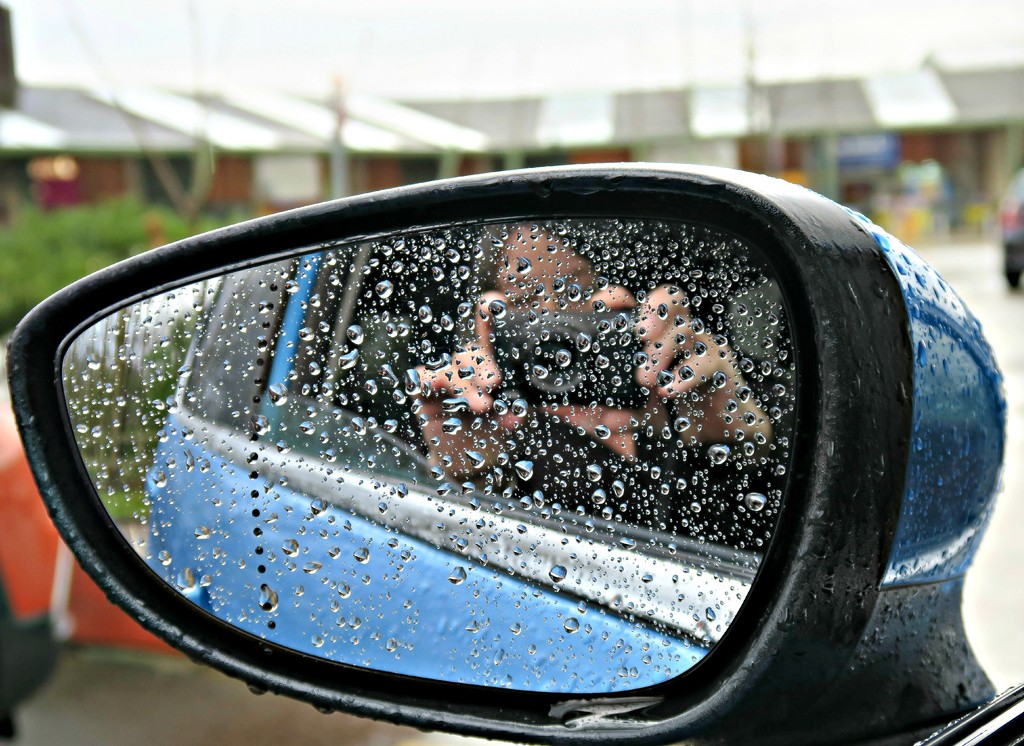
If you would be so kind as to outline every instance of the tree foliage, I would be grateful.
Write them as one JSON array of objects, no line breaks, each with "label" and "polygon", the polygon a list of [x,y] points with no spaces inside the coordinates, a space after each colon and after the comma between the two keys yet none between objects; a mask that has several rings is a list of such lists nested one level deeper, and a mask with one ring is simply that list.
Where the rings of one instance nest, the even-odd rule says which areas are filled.
[{"label": "tree foliage", "polygon": [[129,198],[47,212],[31,206],[21,210],[12,224],[0,229],[0,336],[6,335],[36,303],[68,284],[99,269],[158,245],[218,226],[218,221],[206,217],[194,231],[188,228],[185,221],[168,208],[150,205]]}]

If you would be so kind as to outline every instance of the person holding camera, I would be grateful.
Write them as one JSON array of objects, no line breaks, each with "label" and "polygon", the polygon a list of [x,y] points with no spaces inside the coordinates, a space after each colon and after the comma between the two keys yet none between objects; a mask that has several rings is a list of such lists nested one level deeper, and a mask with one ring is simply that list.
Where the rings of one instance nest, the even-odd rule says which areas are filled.
[{"label": "person holding camera", "polygon": [[674,522],[670,497],[679,479],[687,479],[693,470],[679,469],[678,447],[736,446],[740,438],[766,443],[771,436],[770,422],[748,391],[729,346],[696,323],[681,289],[664,283],[639,296],[598,276],[592,263],[553,232],[533,225],[511,230],[499,257],[494,286],[477,300],[471,338],[452,354],[450,364],[435,370],[419,367],[420,393],[414,404],[430,460],[449,478],[476,489],[580,513],[613,517],[653,529],[664,529]]}]

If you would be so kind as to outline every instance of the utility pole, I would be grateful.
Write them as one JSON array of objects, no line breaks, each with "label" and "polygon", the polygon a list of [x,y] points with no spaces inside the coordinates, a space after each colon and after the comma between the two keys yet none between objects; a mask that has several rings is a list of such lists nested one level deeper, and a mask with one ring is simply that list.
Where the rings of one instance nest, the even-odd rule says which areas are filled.
[{"label": "utility pole", "polygon": [[344,139],[344,127],[347,116],[345,101],[344,81],[341,76],[335,76],[333,82],[332,107],[335,113],[335,126],[333,136],[331,140],[329,157],[330,167],[330,198],[337,199],[348,196],[348,156]]},{"label": "utility pole", "polygon": [[753,137],[756,144],[760,161],[759,168],[764,172],[778,175],[783,169],[780,144],[771,132],[773,125],[769,103],[766,92],[757,80],[757,51],[756,24],[751,0],[744,0],[742,7],[745,60],[744,77],[749,132]]}]

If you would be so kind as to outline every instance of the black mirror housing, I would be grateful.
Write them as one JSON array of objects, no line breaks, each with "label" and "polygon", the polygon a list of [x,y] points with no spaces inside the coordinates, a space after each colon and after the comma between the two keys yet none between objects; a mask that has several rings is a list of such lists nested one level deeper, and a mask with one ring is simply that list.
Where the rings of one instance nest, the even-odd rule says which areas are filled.
[{"label": "black mirror housing", "polygon": [[[949,419],[960,415],[936,382],[924,400],[914,394],[927,382],[913,323],[930,324],[958,340],[978,332],[950,290],[886,244],[890,239],[850,212],[809,190],[767,177],[720,169],[617,165],[543,169],[468,177],[346,199],[240,224],[146,253],[84,279],[38,306],[19,326],[9,345],[11,389],[21,432],[39,485],[54,521],[82,564],[109,596],[153,632],[194,658],[264,690],[300,698],[323,710],[341,710],[425,728],[537,742],[577,743],[614,742],[794,743],[923,737],[953,716],[987,700],[993,692],[964,637],[960,613],[962,575],[995,490],[1005,413],[994,363],[980,335],[948,380],[950,389],[963,384],[983,403],[980,452],[966,459],[960,477],[972,485],[959,523],[907,526],[907,487],[924,485],[937,464],[912,456],[923,425],[922,401]],[[664,684],[619,695],[573,698],[551,693],[506,691],[420,680],[319,660],[239,631],[197,608],[161,582],[118,534],[90,482],[77,449],[60,381],[64,353],[77,332],[112,310],[195,280],[293,255],[336,240],[363,240],[407,231],[483,222],[605,217],[690,221],[724,230],[761,248],[776,273],[789,314],[799,383],[788,487],[774,535],[745,604],[720,642],[694,669]],[[907,281],[917,272],[939,300],[908,302]],[[929,562],[927,551],[970,534],[951,555]]]}]

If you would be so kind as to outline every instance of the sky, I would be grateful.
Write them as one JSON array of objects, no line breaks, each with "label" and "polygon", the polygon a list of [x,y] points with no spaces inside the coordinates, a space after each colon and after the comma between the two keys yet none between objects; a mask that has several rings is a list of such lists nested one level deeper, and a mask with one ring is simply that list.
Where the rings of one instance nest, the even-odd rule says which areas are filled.
[{"label": "sky", "polygon": [[833,0],[643,0],[508,0],[499,3],[474,0],[163,0],[4,0],[13,13],[16,61],[20,78],[26,83],[118,87],[149,85],[187,91],[227,92],[238,89],[262,88],[311,97],[328,97],[340,78],[348,90],[397,99],[473,99],[673,88],[691,85],[741,82],[751,69],[761,81],[869,75],[913,69],[929,58],[950,69],[1024,62],[1024,0],[860,0],[855,4]]}]

